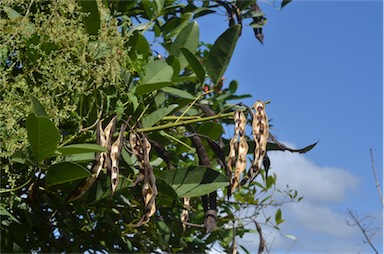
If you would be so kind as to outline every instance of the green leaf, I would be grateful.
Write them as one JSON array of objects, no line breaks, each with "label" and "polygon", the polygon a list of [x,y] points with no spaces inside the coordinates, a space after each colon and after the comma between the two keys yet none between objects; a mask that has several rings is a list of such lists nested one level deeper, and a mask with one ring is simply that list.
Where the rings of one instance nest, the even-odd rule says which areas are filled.
[{"label": "green leaf", "polygon": [[91,152],[93,153],[84,153],[69,155],[65,156],[64,161],[69,162],[87,162],[91,161],[95,159],[95,153]]},{"label": "green leaf", "polygon": [[27,118],[27,123],[26,121],[28,138],[32,151],[36,158],[38,163],[54,154],[60,137],[59,132],[55,125],[47,117],[41,116],[37,117],[33,112]]},{"label": "green leaf", "polygon": [[[289,151],[293,153],[305,153],[309,151],[314,148],[317,144],[319,142],[317,142],[300,149],[293,149],[286,146],[280,143],[281,144],[271,143],[267,143],[267,151],[277,150],[280,151]],[[251,147],[250,148],[251,150]]]},{"label": "green leaf", "polygon": [[69,162],[63,162],[61,163],[52,165],[48,170],[47,174],[46,175],[46,187],[48,188],[51,186],[61,184],[72,181],[80,179],[87,177],[91,175],[89,171],[85,168],[75,163]]},{"label": "green leaf", "polygon": [[4,11],[7,15],[9,19],[13,20],[13,21],[17,19],[21,19],[23,16],[16,11],[12,8],[5,6],[3,8]]},{"label": "green leaf", "polygon": [[268,178],[266,180],[266,189],[270,189],[275,183],[275,178],[272,176],[268,176]]},{"label": "green leaf", "polygon": [[294,235],[286,234],[283,236],[294,241],[298,240],[297,239]]},{"label": "green leaf", "polygon": [[146,94],[160,89],[164,87],[166,87],[176,85],[172,82],[158,82],[160,83],[145,84],[137,86],[136,91],[135,89],[135,94],[138,96]]},{"label": "green leaf", "polygon": [[174,109],[178,107],[178,105],[177,104],[173,104],[167,107],[163,107],[156,110],[150,114],[142,118],[142,124],[144,128],[148,128],[159,122],[161,119],[171,113]]},{"label": "green leaf", "polygon": [[128,54],[132,61],[137,59],[139,55],[143,58],[146,59],[150,53],[150,49],[149,44],[147,40],[143,35],[138,32],[134,32],[132,36],[129,37],[129,41],[127,43],[127,47],[130,47]]},{"label": "green leaf", "polygon": [[171,66],[172,66],[174,73],[172,79],[173,77],[173,79],[178,77],[180,73],[180,64],[179,59],[172,55],[170,56],[166,59],[166,62]]},{"label": "green leaf", "polygon": [[202,124],[201,125],[197,131],[200,134],[210,137],[211,139],[215,141],[218,140],[224,131],[224,130],[221,124],[213,122],[206,122]]},{"label": "green leaf", "polygon": [[98,35],[98,32],[100,28],[100,14],[98,9],[97,2],[96,0],[79,0],[78,3],[82,8],[82,11],[86,13],[90,13],[84,19],[84,24],[88,34],[93,35]]},{"label": "green leaf", "polygon": [[278,226],[280,224],[285,221],[282,219],[282,213],[280,208],[279,208],[276,213],[275,216],[275,221]]},{"label": "green leaf", "polygon": [[5,216],[9,217],[9,219],[20,224],[22,224],[8,211],[7,211],[5,207],[2,206],[5,204],[1,203],[0,210],[0,216]]},{"label": "green leaf", "polygon": [[96,144],[75,144],[71,145],[68,145],[63,147],[57,148],[57,152],[58,151],[63,155],[72,155],[77,154],[101,152],[105,152],[107,151],[106,148]]},{"label": "green leaf", "polygon": [[286,5],[292,1],[293,0],[283,0],[281,3],[281,9],[283,9]]},{"label": "green leaf", "polygon": [[232,80],[229,85],[229,90],[231,94],[234,94],[236,91],[239,85],[237,80]]},{"label": "green leaf", "polygon": [[225,72],[227,68],[235,48],[237,41],[239,37],[241,28],[240,25],[234,25],[228,29],[221,35],[219,37],[215,42],[211,49],[209,54],[206,60],[206,68],[207,72],[211,79],[214,85],[218,83]]},{"label": "green leaf", "polygon": [[179,89],[171,87],[163,87],[165,88],[161,88],[161,90],[169,94],[183,98],[193,100],[195,99],[195,97],[186,91]]},{"label": "green leaf", "polygon": [[172,78],[173,74],[173,68],[163,61],[152,61],[154,62],[150,62],[144,66],[144,76],[141,83],[144,84],[150,84],[164,82],[170,82]]},{"label": "green leaf", "polygon": [[172,186],[173,189],[175,190],[179,197],[195,197],[204,195],[212,192],[220,188],[228,186],[229,184],[228,178],[222,174],[210,168],[201,166],[196,166],[198,167],[181,168],[168,171],[161,177],[165,182]]},{"label": "green leaf", "polygon": [[198,24],[195,20],[193,22],[189,24],[181,30],[175,40],[171,45],[169,52],[170,55],[173,55],[179,59],[181,69],[184,69],[188,64],[188,62],[186,58],[182,55],[180,50],[181,48],[185,48],[192,52],[193,53],[195,52],[198,46],[199,40],[199,31]]},{"label": "green leaf", "polygon": [[191,51],[190,51],[186,48],[180,48],[180,50],[186,59],[193,71],[196,75],[201,83],[204,83],[205,77],[205,73],[204,69],[199,61]]},{"label": "green leaf", "polygon": [[44,116],[48,117],[48,116],[44,108],[40,102],[39,102],[37,98],[32,95],[30,97],[34,107],[35,114],[38,116]]}]

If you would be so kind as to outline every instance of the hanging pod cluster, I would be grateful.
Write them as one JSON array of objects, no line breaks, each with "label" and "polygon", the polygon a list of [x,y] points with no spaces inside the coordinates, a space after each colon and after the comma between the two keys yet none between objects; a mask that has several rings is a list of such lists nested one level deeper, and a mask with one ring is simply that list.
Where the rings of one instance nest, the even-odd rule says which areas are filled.
[{"label": "hanging pod cluster", "polygon": [[85,179],[80,185],[70,196],[67,200],[67,202],[71,202],[80,198],[84,195],[93,184],[99,176],[102,169],[106,169],[111,176],[111,185],[112,193],[114,193],[117,187],[118,182],[119,170],[119,163],[122,149],[124,141],[124,132],[126,128],[126,124],[122,124],[120,128],[120,132],[118,137],[112,145],[112,137],[116,127],[117,115],[111,119],[111,120],[103,131],[102,124],[102,120],[98,121],[96,128],[96,140],[97,144],[103,147],[108,151],[104,152],[100,152],[96,153],[96,157],[92,166],[92,170],[93,174]]},{"label": "hanging pod cluster", "polygon": [[145,209],[145,213],[139,221],[135,226],[138,227],[148,222],[153,214],[156,212],[156,207],[155,198],[158,192],[156,185],[156,179],[153,170],[153,168],[149,161],[149,156],[151,148],[151,144],[143,133],[137,133],[131,129],[129,141],[131,146],[132,152],[136,157],[140,168],[140,173],[135,182],[143,181],[142,191],[142,195],[144,200]]},{"label": "hanging pod cluster", "polygon": [[253,105],[254,112],[251,110],[253,119],[252,124],[252,132],[255,144],[254,159],[247,175],[240,181],[240,178],[247,165],[246,158],[249,147],[246,140],[245,135],[246,118],[242,110],[236,110],[234,114],[234,118],[235,130],[234,135],[230,141],[230,148],[227,165],[234,174],[231,176],[230,183],[230,193],[233,193],[239,185],[243,185],[248,182],[252,182],[259,173],[265,157],[266,155],[267,143],[269,135],[269,130],[268,119],[265,110],[265,103],[259,100]]}]

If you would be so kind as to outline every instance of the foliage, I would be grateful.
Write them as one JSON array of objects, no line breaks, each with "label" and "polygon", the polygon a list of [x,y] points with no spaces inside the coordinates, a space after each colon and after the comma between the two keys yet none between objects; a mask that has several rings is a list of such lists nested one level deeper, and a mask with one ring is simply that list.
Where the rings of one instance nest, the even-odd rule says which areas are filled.
[{"label": "foliage", "polygon": [[[275,190],[276,174],[266,177],[265,170],[261,170],[261,179],[241,188],[227,201],[224,193],[229,182],[222,164],[230,142],[224,138],[222,124],[233,124],[233,110],[246,108],[233,103],[249,95],[236,95],[238,83],[234,80],[224,89],[222,79],[242,30],[242,17],[261,18],[260,11],[254,11],[255,1],[206,1],[198,3],[167,0],[145,1],[69,1],[7,1],[0,9],[1,24],[0,53],[0,106],[1,205],[1,251],[8,252],[83,252],[89,250],[133,252],[134,251],[203,252],[216,242],[226,251],[233,247],[236,238],[253,231],[245,227],[248,221],[255,222],[264,206],[280,204],[272,195]],[[96,178],[93,169],[102,156],[112,155],[111,147],[100,142],[102,123],[115,118],[123,134],[127,123],[130,128],[125,133],[139,133],[143,139],[147,137],[152,147],[150,159],[157,185],[156,211],[147,224],[137,227],[139,219],[148,213],[146,195],[141,195],[147,183],[134,182],[143,171],[142,162],[134,153],[136,147],[125,138],[124,147],[117,155],[121,160],[109,158],[120,167],[116,192],[112,192],[108,167]],[[213,13],[222,8],[229,14],[230,26],[212,45],[203,44],[199,38],[199,26],[196,19]],[[220,193],[214,201],[210,200],[211,209],[218,209],[217,228],[208,234],[203,230],[206,219],[205,201],[199,197],[216,192]],[[284,221],[279,207],[272,221],[268,215],[264,222],[277,228]],[[90,181],[83,196],[77,200],[69,199],[86,178]],[[181,224],[185,198],[190,198],[189,220]],[[254,212],[245,218],[236,216],[236,211],[254,206]],[[292,189],[283,191],[293,202],[301,199]],[[266,149],[290,150],[289,148],[270,143]],[[168,55],[162,56],[155,50],[162,46]],[[119,134],[111,131],[111,137],[116,138]],[[204,165],[202,156],[210,159]],[[300,152],[305,152],[314,146],[310,146]],[[283,7],[290,1],[283,1]]]}]

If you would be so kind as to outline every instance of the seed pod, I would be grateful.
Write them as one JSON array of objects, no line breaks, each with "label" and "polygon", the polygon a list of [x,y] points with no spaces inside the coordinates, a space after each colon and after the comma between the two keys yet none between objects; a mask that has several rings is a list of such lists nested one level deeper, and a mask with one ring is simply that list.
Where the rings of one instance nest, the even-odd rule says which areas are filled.
[{"label": "seed pod", "polygon": [[189,220],[190,199],[189,197],[184,197],[184,208],[181,215],[181,221],[183,229],[183,231],[184,233],[186,229],[186,225],[183,223],[186,222]]},{"label": "seed pod", "polygon": [[111,181],[112,195],[115,191],[118,183],[119,169],[119,163],[124,140],[124,132],[126,128],[126,124],[123,124],[120,129],[120,132],[118,137],[111,147],[110,158],[112,163],[111,168]]},{"label": "seed pod", "polygon": [[261,166],[263,163],[264,157],[266,154],[267,141],[269,136],[269,130],[268,119],[265,110],[265,103],[258,100],[254,105],[255,112],[253,116],[252,129],[255,144],[254,159],[249,174],[251,178],[250,181],[252,181],[258,174],[260,172]]},{"label": "seed pod", "polygon": [[[247,142],[245,138],[245,134],[246,118],[243,112],[239,110],[236,110],[234,116],[235,128],[235,132],[233,137],[230,142],[230,150],[228,158],[228,166],[233,172],[233,167],[236,166],[234,175],[231,179],[231,184],[230,193],[233,193],[239,184],[240,176],[246,167],[246,157],[248,150],[248,146]],[[235,157],[237,153],[237,158]]]},{"label": "seed pod", "polygon": [[156,211],[156,205],[155,198],[158,193],[156,185],[156,179],[153,172],[153,168],[149,161],[149,154],[151,149],[151,145],[143,133],[138,134],[131,129],[130,138],[130,143],[133,154],[135,155],[139,164],[140,169],[141,173],[139,177],[143,175],[143,179],[142,194],[144,201],[144,207],[145,213],[139,221],[135,225],[136,228],[148,222],[153,215]]}]

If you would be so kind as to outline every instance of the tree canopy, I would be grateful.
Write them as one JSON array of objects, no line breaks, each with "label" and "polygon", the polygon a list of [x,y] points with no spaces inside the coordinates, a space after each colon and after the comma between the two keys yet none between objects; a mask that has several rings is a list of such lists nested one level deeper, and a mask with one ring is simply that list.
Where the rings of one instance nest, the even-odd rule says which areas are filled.
[{"label": "tree canopy", "polygon": [[[257,40],[263,44],[263,30],[266,18],[256,1],[184,1],[166,0],[144,1],[73,0],[63,1],[20,1],[5,1],[0,8],[1,35],[0,42],[0,95],[1,219],[1,251],[6,252],[116,252],[203,252],[215,245],[228,252],[238,250],[237,240],[247,233],[260,234],[259,252],[266,248],[260,223],[278,228],[282,221],[281,201],[274,199],[276,174],[268,172],[270,162],[266,153],[269,149],[304,153],[313,148],[315,144],[296,150],[286,147],[270,135],[265,102],[258,101],[253,105],[244,105],[238,101],[251,96],[235,94],[239,85],[235,79],[224,85],[223,77],[243,29],[253,29]],[[221,34],[213,44],[207,44],[200,40],[198,19],[205,15],[212,15],[219,11],[228,16],[228,29]],[[281,190],[293,203],[301,200],[296,190]],[[276,206],[275,214],[259,217],[260,212],[267,206]],[[223,133],[225,124],[235,129],[232,139]],[[253,211],[243,216],[236,212],[246,208]],[[246,135],[245,126],[252,128],[252,136]],[[255,225],[256,231],[246,226],[251,223]],[[291,1],[285,0],[281,2],[281,8]],[[165,55],[159,54],[159,48],[165,49]]]}]

